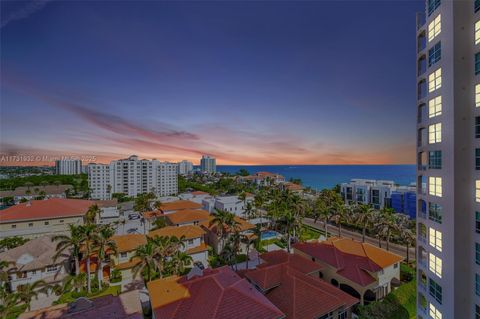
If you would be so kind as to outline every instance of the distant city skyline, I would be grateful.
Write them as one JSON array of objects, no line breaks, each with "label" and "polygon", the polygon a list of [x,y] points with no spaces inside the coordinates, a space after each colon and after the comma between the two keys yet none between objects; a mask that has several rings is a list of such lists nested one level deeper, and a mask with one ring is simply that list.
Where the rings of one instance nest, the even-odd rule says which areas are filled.
[{"label": "distant city skyline", "polygon": [[[135,154],[142,158],[176,162],[189,159],[197,166],[203,153],[216,157],[218,165],[333,164],[415,164],[415,90],[412,86],[412,64],[415,59],[415,13],[424,10],[424,1],[225,2],[136,2],[1,1],[1,80],[0,155],[95,156],[96,162],[105,163]],[[0,165],[54,164],[42,162],[2,162]]]}]

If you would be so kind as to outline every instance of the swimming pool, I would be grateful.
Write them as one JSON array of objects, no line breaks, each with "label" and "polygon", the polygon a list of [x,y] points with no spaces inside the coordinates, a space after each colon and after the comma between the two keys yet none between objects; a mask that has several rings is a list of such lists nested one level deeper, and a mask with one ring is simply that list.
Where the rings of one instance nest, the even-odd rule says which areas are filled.
[{"label": "swimming pool", "polygon": [[275,231],[269,230],[270,231],[265,231],[261,233],[261,240],[265,240],[269,239],[276,238],[280,235],[279,233]]}]

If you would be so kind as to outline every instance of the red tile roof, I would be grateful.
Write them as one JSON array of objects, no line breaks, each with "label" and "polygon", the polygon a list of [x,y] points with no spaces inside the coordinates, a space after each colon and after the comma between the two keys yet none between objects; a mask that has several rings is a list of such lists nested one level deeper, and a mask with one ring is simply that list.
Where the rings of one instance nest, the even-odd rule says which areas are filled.
[{"label": "red tile roof", "polygon": [[199,209],[203,206],[201,204],[186,200],[179,200],[175,201],[162,203],[161,207],[159,208],[164,212],[172,212],[180,210],[190,209]]},{"label": "red tile roof", "polygon": [[[151,296],[156,294],[159,291],[164,294],[172,293],[180,298],[167,304],[165,304],[155,307],[156,299],[152,300],[153,309],[156,318],[169,319],[239,319],[243,318],[274,319],[284,318],[284,314],[266,298],[244,279],[242,279],[228,267],[222,267],[214,269],[206,269],[201,276],[197,276],[190,279],[183,277],[177,280],[178,290],[171,286],[171,283],[165,283],[170,286],[168,291],[162,290],[162,285],[165,281],[159,280],[148,283],[148,288]],[[182,292],[186,288],[188,293]]]},{"label": "red tile roof", "polygon": [[22,221],[70,217],[81,216],[85,215],[90,206],[94,205],[95,201],[75,199],[52,198],[45,200],[36,200],[12,206],[6,209],[0,211],[0,223],[8,223],[16,221]]},{"label": "red tile roof", "polygon": [[315,263],[305,258],[298,255],[290,255],[283,251],[273,253],[268,253],[261,256],[262,260],[268,260],[267,263],[259,265],[256,270],[248,271],[244,274],[248,279],[253,282],[263,290],[268,292],[265,296],[291,319],[302,319],[317,318],[332,311],[339,309],[346,309],[359,302],[359,300],[320,279],[315,275],[308,275],[307,271],[314,272],[319,271],[321,267]]},{"label": "red tile roof", "polygon": [[[371,259],[368,255],[372,255],[370,251],[361,253],[355,243],[351,243],[350,248],[345,247],[345,242],[338,246],[329,241],[327,242],[310,242],[294,244],[294,248],[318,260],[326,263],[337,269],[337,274],[365,287],[377,280],[369,273],[381,271],[386,265],[382,262],[386,260],[393,263],[401,261],[404,258],[380,249],[375,250],[375,254]],[[395,256],[399,258],[392,259],[390,255]],[[374,260],[384,265],[382,266],[378,265]],[[380,255],[386,255],[380,259]]]}]

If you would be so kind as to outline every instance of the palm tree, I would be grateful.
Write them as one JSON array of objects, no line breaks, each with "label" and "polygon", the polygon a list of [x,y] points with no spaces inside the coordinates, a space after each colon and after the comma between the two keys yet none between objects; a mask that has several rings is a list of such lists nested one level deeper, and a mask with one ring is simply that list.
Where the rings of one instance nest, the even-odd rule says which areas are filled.
[{"label": "palm tree", "polygon": [[247,216],[246,211],[246,194],[247,193],[243,192],[239,195],[238,194],[239,201],[240,199],[243,203],[243,211],[244,219],[248,219],[245,217]]},{"label": "palm tree", "polygon": [[250,201],[246,203],[245,212],[246,218],[248,219],[252,218],[253,210],[253,206],[251,202]]},{"label": "palm tree", "polygon": [[360,204],[356,209],[356,213],[354,217],[355,223],[361,227],[362,227],[362,242],[365,242],[366,232],[367,229],[372,227],[374,222],[375,212],[375,210],[369,205],[364,204]]},{"label": "palm tree", "polygon": [[136,278],[140,272],[145,282],[150,282],[152,277],[152,273],[159,268],[159,262],[156,256],[157,254],[155,242],[151,238],[147,237],[147,243],[144,245],[138,247],[135,252],[131,259],[132,261],[137,259],[138,263],[133,267],[133,277]]},{"label": "palm tree", "polygon": [[46,282],[42,280],[38,280],[31,284],[29,283],[21,285],[17,287],[17,292],[19,300],[24,303],[27,307],[28,311],[32,310],[31,309],[31,302],[34,297],[38,300],[38,295],[41,293],[47,293],[48,295],[48,291],[49,287]]},{"label": "palm tree", "polygon": [[77,292],[84,288],[86,283],[86,274],[84,273],[80,273],[82,274],[72,276],[70,275],[64,278],[61,283],[55,285],[53,288],[54,293],[58,296],[59,296],[72,291],[73,290],[77,291]]},{"label": "palm tree", "polygon": [[241,240],[246,246],[246,257],[247,255],[246,264],[246,268],[248,271],[249,267],[249,258],[250,248],[251,244],[255,242],[255,239],[252,239],[252,237],[245,234],[242,234],[241,236]]},{"label": "palm tree", "polygon": [[7,318],[12,315],[15,311],[16,310],[15,306],[18,304],[19,300],[19,295],[16,293],[11,293],[7,291],[6,286],[0,285],[0,318]]},{"label": "palm tree", "polygon": [[99,290],[102,289],[103,273],[104,261],[106,257],[107,251],[116,255],[117,249],[115,241],[111,239],[115,232],[113,228],[109,225],[106,225],[99,228],[98,232],[94,239],[94,244],[97,250],[98,259],[97,266],[97,275]]},{"label": "palm tree", "polygon": [[160,217],[156,219],[155,220],[153,224],[155,225],[151,228],[151,231],[163,228],[167,226],[167,225],[166,221],[164,217]]},{"label": "palm tree", "polygon": [[342,223],[344,223],[346,219],[345,214],[345,208],[344,204],[339,202],[335,202],[331,207],[332,211],[330,219],[337,225],[339,237],[342,237]]},{"label": "palm tree", "polygon": [[220,210],[216,209],[216,213],[214,218],[210,221],[209,226],[216,226],[216,228],[217,236],[220,237],[221,242],[220,245],[221,249],[219,250],[222,251],[224,247],[224,239],[227,233],[226,224],[229,219],[229,212],[222,210]]},{"label": "palm tree", "polygon": [[258,215],[259,210],[260,212],[260,218],[262,218],[262,213],[261,213],[263,205],[264,205],[265,201],[265,194],[263,190],[259,190],[261,191],[258,191],[254,198],[255,207]]},{"label": "palm tree", "polygon": [[98,229],[96,225],[92,224],[80,225],[80,231],[82,235],[82,246],[84,254],[84,258],[86,258],[87,285],[87,291],[90,295],[91,291],[91,274],[90,272],[91,256],[94,251],[97,234]]},{"label": "palm tree", "polygon": [[190,265],[191,264],[193,260],[191,256],[184,252],[180,251],[176,251],[172,257],[171,258],[170,264],[172,269],[173,274],[176,275],[182,274],[185,270],[186,266]]},{"label": "palm tree", "polygon": [[153,205],[156,210],[160,210],[162,205],[162,202],[160,200],[156,200],[158,201],[155,201],[154,205]]},{"label": "palm tree", "polygon": [[86,220],[87,224],[91,224],[95,223],[96,218],[100,215],[101,210],[97,204],[93,204],[95,205],[90,206],[85,216]]},{"label": "palm tree", "polygon": [[56,248],[56,253],[53,258],[55,262],[58,258],[63,255],[70,255],[74,258],[75,266],[75,271],[76,275],[80,275],[80,251],[84,238],[81,227],[73,224],[69,224],[70,235],[57,235],[52,237],[52,242],[58,241]]},{"label": "palm tree", "polygon": [[380,219],[377,225],[378,230],[378,234],[386,239],[386,248],[388,252],[389,246],[391,236],[393,232],[394,232],[400,229],[397,223],[397,218],[392,208],[384,207],[380,214]]},{"label": "palm tree", "polygon": [[10,272],[11,271],[15,269],[15,267],[12,269],[8,267],[11,265],[15,266],[16,264],[15,262],[11,261],[2,260],[1,262],[0,260],[0,284],[3,282],[7,282],[8,280],[8,276]]}]

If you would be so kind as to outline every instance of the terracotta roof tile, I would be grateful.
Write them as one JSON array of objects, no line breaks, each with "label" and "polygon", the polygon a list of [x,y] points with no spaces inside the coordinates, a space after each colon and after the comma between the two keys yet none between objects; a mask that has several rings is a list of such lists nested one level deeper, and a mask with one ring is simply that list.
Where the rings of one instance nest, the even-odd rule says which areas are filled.
[{"label": "terracotta roof tile", "polygon": [[117,246],[117,253],[132,251],[136,249],[138,247],[147,243],[146,236],[141,234],[130,234],[126,235],[117,235],[112,237],[112,238],[115,242]]},{"label": "terracotta roof tile", "polygon": [[201,209],[202,205],[201,204],[186,200],[177,200],[179,201],[166,202],[161,205],[160,209],[165,212],[171,212],[180,210],[193,209]]},{"label": "terracotta roof tile", "polygon": [[210,215],[207,211],[203,210],[182,210],[166,215],[166,216],[170,223],[176,225],[176,224],[180,224],[198,222],[203,222],[208,220]]},{"label": "terracotta roof tile", "polygon": [[185,239],[191,239],[201,237],[206,233],[201,227],[194,225],[186,225],[184,226],[167,226],[163,228],[155,230],[149,232],[150,237],[158,236],[162,237],[163,236],[167,237],[174,236],[178,238],[185,237]]}]

